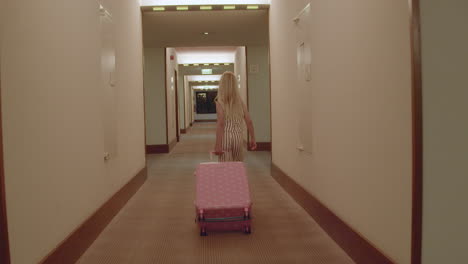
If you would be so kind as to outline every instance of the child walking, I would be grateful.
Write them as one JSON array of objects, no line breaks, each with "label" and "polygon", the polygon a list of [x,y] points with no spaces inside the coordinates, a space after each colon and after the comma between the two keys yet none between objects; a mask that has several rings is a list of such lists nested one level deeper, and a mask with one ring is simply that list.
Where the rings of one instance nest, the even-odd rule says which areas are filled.
[{"label": "child walking", "polygon": [[255,150],[257,146],[255,139],[254,127],[246,106],[240,97],[235,76],[232,72],[225,72],[221,78],[217,96],[215,100],[216,104],[217,118],[215,153],[217,155],[220,162],[235,161],[244,161],[244,156],[243,137],[246,123],[250,138],[250,149]]}]

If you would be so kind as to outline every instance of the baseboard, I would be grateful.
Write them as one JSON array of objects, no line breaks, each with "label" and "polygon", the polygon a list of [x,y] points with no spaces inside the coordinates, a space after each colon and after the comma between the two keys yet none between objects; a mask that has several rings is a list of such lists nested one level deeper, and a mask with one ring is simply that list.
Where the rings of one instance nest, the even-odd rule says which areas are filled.
[{"label": "baseboard", "polygon": [[181,134],[187,134],[190,130],[192,125],[190,124],[184,129],[182,129],[180,130]]},{"label": "baseboard", "polygon": [[169,151],[168,152],[172,151],[172,150],[175,146],[177,143],[177,139],[174,139],[174,140],[170,142],[169,147]]},{"label": "baseboard", "polygon": [[249,145],[248,149],[249,147],[249,151],[271,151],[271,142],[257,142],[257,148],[255,150],[251,150]]},{"label": "baseboard", "polygon": [[208,119],[204,120],[196,120],[193,122],[217,122],[217,120],[215,119]]},{"label": "baseboard", "polygon": [[159,145],[146,145],[146,154],[156,154],[165,153],[169,153],[169,145],[167,144],[163,144]]},{"label": "baseboard", "polygon": [[147,168],[145,167],[115,194],[79,227],[68,236],[62,243],[40,262],[42,264],[52,264],[75,263],[89,247],[114,217],[124,206],[130,198],[134,195],[147,179]]},{"label": "baseboard", "polygon": [[276,181],[294,198],[299,205],[301,205],[328,234],[357,264],[390,264],[394,263],[368,241],[362,237],[324,205],[286,174],[273,163],[271,166],[271,174]]}]

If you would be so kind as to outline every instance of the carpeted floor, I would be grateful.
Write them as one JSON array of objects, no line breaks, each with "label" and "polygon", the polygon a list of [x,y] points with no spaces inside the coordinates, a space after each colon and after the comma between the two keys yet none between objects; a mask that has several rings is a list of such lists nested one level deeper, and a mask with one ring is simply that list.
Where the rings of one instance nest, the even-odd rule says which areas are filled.
[{"label": "carpeted floor", "polygon": [[113,264],[186,263],[221,264],[230,263],[234,264],[281,263],[347,264],[353,262],[326,234],[316,223],[274,180],[270,175],[270,152],[249,152],[246,159],[253,202],[252,235],[246,235],[241,232],[210,233],[205,237],[200,237],[198,228],[194,221],[195,215],[194,204],[195,190],[193,173],[197,164],[209,160],[208,151],[213,148],[215,130],[214,123],[202,123],[194,126],[182,139],[170,154],[149,155],[147,160],[149,179],[108,226],[77,263],[84,264]]}]

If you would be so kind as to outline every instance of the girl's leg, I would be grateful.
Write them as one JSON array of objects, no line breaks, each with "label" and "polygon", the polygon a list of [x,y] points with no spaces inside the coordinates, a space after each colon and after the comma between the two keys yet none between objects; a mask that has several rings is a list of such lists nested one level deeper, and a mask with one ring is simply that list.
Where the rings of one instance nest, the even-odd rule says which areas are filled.
[{"label": "girl's leg", "polygon": [[232,143],[231,147],[232,151],[232,160],[235,161],[243,161],[244,159],[244,155],[243,138],[242,133],[236,133],[232,138]]},{"label": "girl's leg", "polygon": [[219,162],[225,162],[232,161],[232,154],[230,141],[231,141],[232,136],[226,131],[223,138],[222,145],[222,149],[224,152],[223,154],[219,156]]}]

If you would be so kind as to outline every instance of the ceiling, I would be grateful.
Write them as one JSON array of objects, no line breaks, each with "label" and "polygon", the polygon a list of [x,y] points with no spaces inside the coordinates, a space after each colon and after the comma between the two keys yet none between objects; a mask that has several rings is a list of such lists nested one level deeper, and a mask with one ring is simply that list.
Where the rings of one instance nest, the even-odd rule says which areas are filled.
[{"label": "ceiling", "polygon": [[[268,45],[268,10],[236,10],[234,11],[189,11],[143,12],[143,27],[144,45],[146,48],[167,47],[185,47],[208,46],[234,46],[257,45]],[[208,35],[202,34],[208,31]]]},{"label": "ceiling", "polygon": [[182,48],[176,48],[177,58],[177,62],[180,64],[207,63],[234,63],[235,59],[236,47],[184,47]]}]

